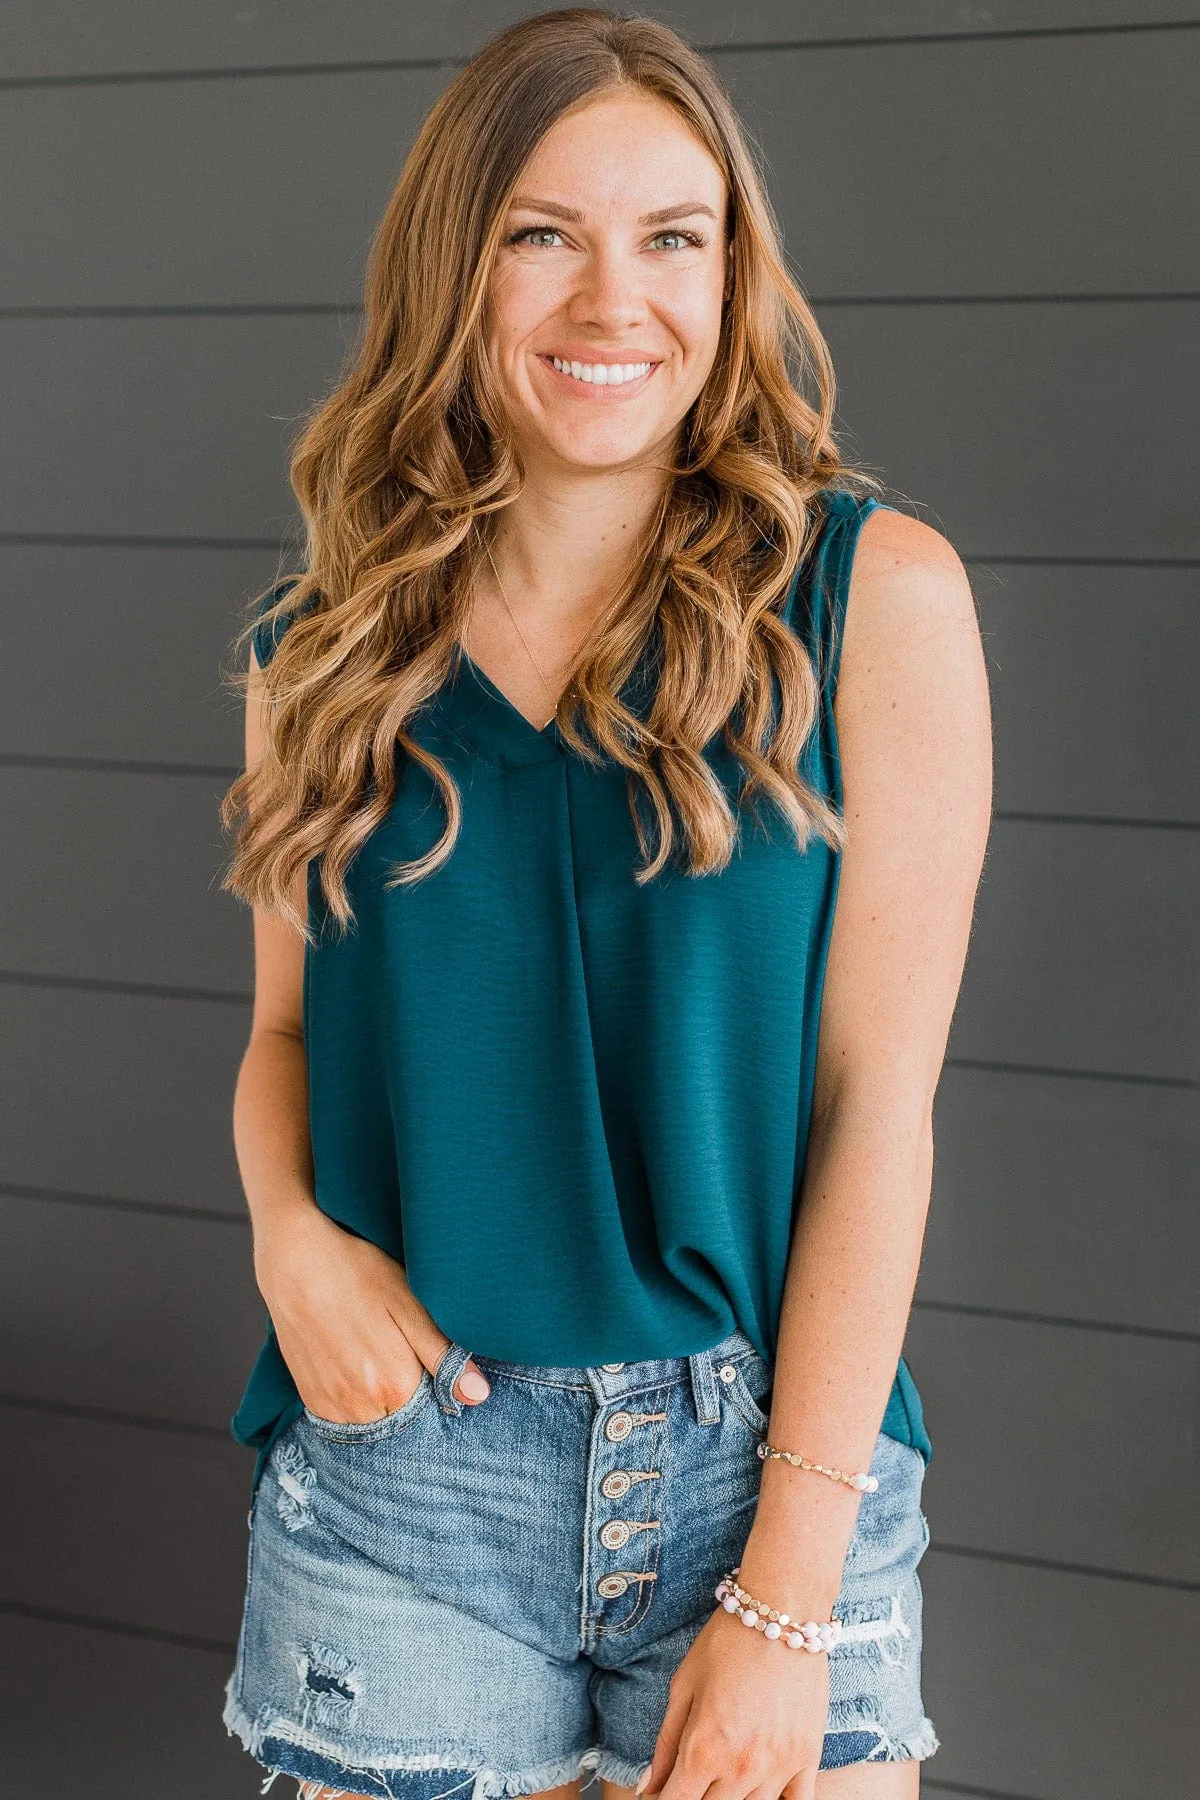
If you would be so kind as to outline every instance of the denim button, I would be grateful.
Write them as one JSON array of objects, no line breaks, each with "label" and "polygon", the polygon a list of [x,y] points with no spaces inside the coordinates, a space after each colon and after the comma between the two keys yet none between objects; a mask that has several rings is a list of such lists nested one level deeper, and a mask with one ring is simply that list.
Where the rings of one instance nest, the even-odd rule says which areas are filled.
[{"label": "denim button", "polygon": [[737,1371],[734,1365],[728,1363],[721,1366],[718,1371],[719,1378],[727,1384],[731,1383],[737,1379]]},{"label": "denim button", "polygon": [[627,1577],[619,1574],[609,1574],[600,1578],[596,1584],[597,1591],[604,1597],[617,1597],[625,1592],[629,1584]]},{"label": "denim button", "polygon": [[609,1372],[617,1372],[626,1366],[623,1362],[614,1362],[604,1365],[600,1365],[603,1370]]},{"label": "denim button", "polygon": [[630,1490],[633,1484],[632,1477],[628,1471],[618,1470],[607,1474],[601,1483],[601,1491],[606,1497],[614,1499],[623,1498]]},{"label": "denim button", "polygon": [[605,1426],[605,1435],[611,1441],[622,1441],[628,1437],[633,1428],[633,1419],[630,1413],[623,1411],[618,1411],[611,1416]]},{"label": "denim button", "polygon": [[601,1529],[599,1535],[601,1543],[608,1549],[619,1549],[627,1543],[631,1534],[631,1529],[628,1523],[622,1520],[612,1520],[605,1523]]}]

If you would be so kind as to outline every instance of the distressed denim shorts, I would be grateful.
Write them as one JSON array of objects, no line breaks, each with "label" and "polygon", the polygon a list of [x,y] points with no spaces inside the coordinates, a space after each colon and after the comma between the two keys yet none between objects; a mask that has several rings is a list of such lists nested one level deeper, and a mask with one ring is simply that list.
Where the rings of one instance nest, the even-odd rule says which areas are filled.
[{"label": "distressed denim shorts", "polygon": [[[472,1407],[451,1392],[470,1352],[454,1342],[402,1407],[371,1423],[331,1423],[306,1409],[276,1440],[253,1495],[245,1608],[222,1721],[264,1768],[311,1784],[393,1800],[479,1800],[536,1793],[589,1773],[632,1788],[651,1761],[667,1705],[669,1680],[715,1607],[714,1586],[740,1560],[756,1508],[773,1368],[737,1330],[709,1350],[680,1358],[583,1367],[520,1364],[475,1354],[492,1393]],[[919,1691],[922,1597],[916,1569],[930,1538],[920,1499],[925,1466],[919,1451],[880,1433],[870,1465],[881,1486],[862,1495],[835,1613],[846,1629],[830,1658],[830,1708],[820,1767],[931,1756],[939,1744]]]}]

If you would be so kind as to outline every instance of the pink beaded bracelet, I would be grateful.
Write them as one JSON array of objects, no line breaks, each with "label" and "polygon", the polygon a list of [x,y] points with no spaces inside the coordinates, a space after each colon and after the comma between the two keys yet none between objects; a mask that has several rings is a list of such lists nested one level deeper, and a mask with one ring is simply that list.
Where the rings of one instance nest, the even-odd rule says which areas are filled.
[{"label": "pink beaded bracelet", "polygon": [[821,1473],[860,1492],[876,1492],[880,1485],[878,1477],[864,1471],[848,1474],[837,1469],[809,1461],[799,1454],[779,1449],[763,1441],[758,1444],[756,1453],[760,1459],[779,1458],[805,1470]]},{"label": "pink beaded bracelet", "polygon": [[837,1617],[824,1622],[808,1621],[800,1624],[790,1620],[789,1615],[754,1599],[734,1579],[740,1570],[740,1565],[724,1575],[714,1591],[715,1597],[727,1613],[738,1613],[744,1625],[762,1630],[768,1639],[781,1641],[787,1647],[798,1649],[803,1648],[813,1653],[828,1652],[841,1642],[843,1623]]}]

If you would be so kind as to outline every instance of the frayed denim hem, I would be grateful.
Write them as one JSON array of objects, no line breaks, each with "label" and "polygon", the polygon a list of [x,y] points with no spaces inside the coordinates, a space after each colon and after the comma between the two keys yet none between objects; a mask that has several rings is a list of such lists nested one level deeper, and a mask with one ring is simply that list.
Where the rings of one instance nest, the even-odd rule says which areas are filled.
[{"label": "frayed denim hem", "polygon": [[355,1766],[344,1761],[335,1747],[291,1721],[280,1717],[251,1717],[233,1700],[231,1677],[222,1716],[228,1735],[237,1737],[247,1752],[269,1772],[259,1791],[265,1795],[280,1774],[307,1783],[319,1783],[330,1790],[329,1800],[338,1795],[368,1795],[383,1800],[512,1800],[563,1785],[594,1770],[598,1777],[633,1788],[648,1763],[630,1763],[604,1747],[589,1747],[516,1773],[466,1765],[462,1752],[386,1756],[368,1766]]},{"label": "frayed denim hem", "polygon": [[[362,1794],[377,1800],[516,1800],[594,1773],[596,1777],[632,1789],[650,1763],[629,1761],[607,1747],[589,1747],[523,1771],[506,1773],[486,1766],[470,1767],[459,1752],[388,1756],[369,1766],[348,1765],[333,1746],[285,1718],[250,1717],[234,1700],[231,1676],[222,1718],[227,1730],[268,1772],[260,1791],[264,1796],[280,1773],[304,1783],[321,1783],[331,1795]],[[894,1738],[862,1708],[862,1717],[855,1709],[826,1734],[819,1768],[826,1769],[867,1762],[927,1759],[941,1747],[932,1721],[924,1715],[912,1730]]]},{"label": "frayed denim hem", "polygon": [[924,1715],[912,1730],[894,1738],[870,1716],[865,1716],[849,1719],[826,1733],[819,1769],[843,1767],[858,1763],[925,1759],[932,1756],[941,1746],[931,1719]]}]

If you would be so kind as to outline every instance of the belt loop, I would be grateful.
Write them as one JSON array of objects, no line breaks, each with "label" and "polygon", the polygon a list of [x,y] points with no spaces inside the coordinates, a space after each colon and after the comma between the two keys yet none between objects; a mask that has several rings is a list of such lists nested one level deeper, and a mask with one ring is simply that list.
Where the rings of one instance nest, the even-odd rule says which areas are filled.
[{"label": "belt loop", "polygon": [[709,1352],[692,1353],[688,1358],[696,1417],[699,1425],[719,1424],[721,1416],[720,1400],[711,1356]]},{"label": "belt loop", "polygon": [[452,1393],[453,1386],[470,1358],[470,1352],[452,1340],[444,1352],[432,1377],[434,1394],[443,1412],[456,1415],[463,1410],[463,1403]]}]

